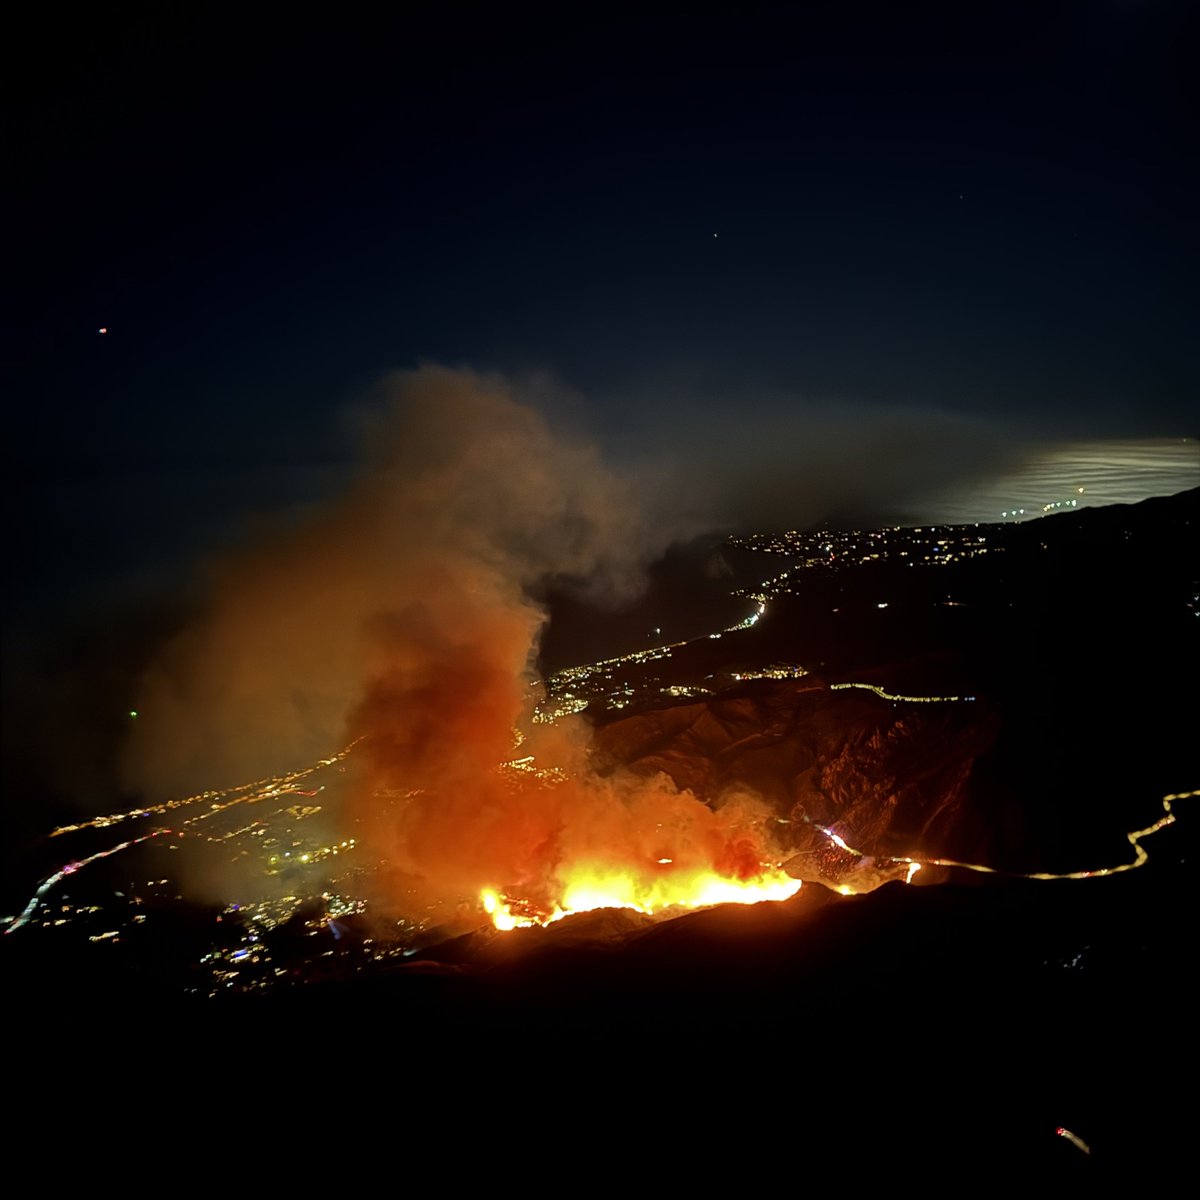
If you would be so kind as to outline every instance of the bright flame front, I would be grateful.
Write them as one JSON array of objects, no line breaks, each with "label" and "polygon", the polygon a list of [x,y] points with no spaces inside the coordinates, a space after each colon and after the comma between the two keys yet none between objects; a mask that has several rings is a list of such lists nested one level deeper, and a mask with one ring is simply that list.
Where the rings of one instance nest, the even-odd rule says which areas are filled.
[{"label": "bright flame front", "polygon": [[498,930],[549,924],[572,914],[607,908],[628,909],[650,915],[672,908],[694,909],[729,903],[747,904],[788,899],[799,891],[802,883],[777,868],[769,868],[751,879],[725,878],[711,871],[676,872],[649,878],[635,872],[594,866],[572,869],[561,881],[561,899],[548,910],[541,910],[488,888],[481,892],[482,905]]}]

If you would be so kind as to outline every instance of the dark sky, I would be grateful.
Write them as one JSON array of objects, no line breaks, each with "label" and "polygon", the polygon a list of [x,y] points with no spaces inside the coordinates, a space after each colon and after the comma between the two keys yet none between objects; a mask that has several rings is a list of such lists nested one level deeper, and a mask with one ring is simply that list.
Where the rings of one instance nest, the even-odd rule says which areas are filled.
[{"label": "dark sky", "polygon": [[[224,507],[257,498],[245,474],[285,467],[295,496],[348,453],[340,413],[387,371],[428,361],[522,374],[547,372],[582,397],[565,416],[598,432],[619,456],[635,447],[716,445],[738,427],[766,430],[817,407],[826,423],[906,410],[1072,435],[1194,433],[1197,155],[1188,74],[1196,46],[1189,4],[1093,0],[1078,4],[561,5],[551,11],[520,5],[339,6],[313,17],[292,6],[97,5],[10,30],[6,73],[12,93],[5,347],[16,377],[6,405],[7,482],[24,509],[49,509],[97,483],[106,514],[152,473],[224,479]],[[173,500],[195,526],[212,505]]]}]

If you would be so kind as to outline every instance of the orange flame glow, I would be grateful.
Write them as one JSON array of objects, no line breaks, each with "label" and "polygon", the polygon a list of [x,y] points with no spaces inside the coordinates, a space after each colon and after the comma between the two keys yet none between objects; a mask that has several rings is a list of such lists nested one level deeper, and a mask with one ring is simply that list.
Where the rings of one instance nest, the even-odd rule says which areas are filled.
[{"label": "orange flame glow", "polygon": [[607,908],[622,908],[650,915],[674,908],[695,909],[729,903],[747,904],[788,899],[799,891],[802,883],[777,868],[765,867],[761,873],[749,879],[725,878],[710,870],[680,872],[651,878],[630,870],[593,865],[576,867],[563,873],[561,897],[547,912],[491,889],[481,890],[482,906],[498,930],[505,931],[520,927],[543,926],[573,914]]}]

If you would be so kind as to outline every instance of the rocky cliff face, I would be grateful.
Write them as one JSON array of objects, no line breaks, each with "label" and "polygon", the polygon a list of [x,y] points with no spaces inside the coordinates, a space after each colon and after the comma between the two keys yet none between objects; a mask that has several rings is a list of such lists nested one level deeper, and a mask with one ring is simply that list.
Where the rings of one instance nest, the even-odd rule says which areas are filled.
[{"label": "rocky cliff face", "polygon": [[797,876],[835,883],[862,863],[831,845],[816,827],[834,829],[848,844],[867,855],[956,856],[976,850],[980,832],[977,815],[968,816],[972,767],[978,755],[992,744],[998,726],[993,712],[982,702],[933,703],[893,702],[866,691],[834,690],[811,678],[751,684],[709,699],[636,713],[596,729],[593,756],[600,771],[628,770],[641,774],[665,773],[677,784],[716,804],[728,792],[747,789],[761,796],[777,815],[782,843],[794,854],[788,868]]}]

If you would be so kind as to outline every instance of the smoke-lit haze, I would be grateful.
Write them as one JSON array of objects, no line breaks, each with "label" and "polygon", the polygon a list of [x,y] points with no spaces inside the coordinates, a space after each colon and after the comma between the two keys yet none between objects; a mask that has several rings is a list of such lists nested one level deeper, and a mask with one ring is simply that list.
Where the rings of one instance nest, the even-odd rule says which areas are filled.
[{"label": "smoke-lit haze", "polygon": [[[405,717],[392,736],[424,743],[427,728],[473,706],[493,713],[504,741],[520,706],[520,691],[544,616],[526,592],[548,576],[577,578],[613,595],[636,586],[640,566],[653,547],[631,486],[606,470],[590,448],[554,437],[538,414],[517,402],[504,382],[430,367],[388,380],[383,401],[365,424],[365,466],[344,495],[217,558],[207,573],[205,610],[157,658],[140,686],[138,723],[127,760],[129,782],[156,793],[177,792],[295,765],[336,747],[352,710],[391,685]],[[503,751],[493,735],[486,745],[460,746],[463,758]],[[403,659],[402,686],[393,665]]]},{"label": "smoke-lit haze", "polygon": [[645,495],[603,465],[593,448],[551,433],[545,421],[501,380],[429,367],[388,380],[383,401],[365,423],[366,464],[348,493],[305,519],[269,533],[212,566],[203,613],[160,652],[142,681],[126,765],[129,785],[157,798],[246,780],[311,761],[357,738],[353,800],[341,817],[427,899],[453,899],[493,882],[546,891],[554,867],[565,859],[648,862],[667,856],[683,867],[753,874],[762,856],[757,805],[745,798],[716,812],[667,784],[593,779],[587,771],[582,732],[568,727],[533,732],[529,744],[569,770],[570,780],[554,787],[535,776],[496,770],[514,751],[514,729],[528,716],[534,694],[532,670],[546,612],[532,596],[548,581],[570,581],[609,601],[634,594],[645,562],[677,530],[659,521],[650,529]]},{"label": "smoke-lit haze", "polygon": [[[676,405],[690,409],[689,420],[657,424],[650,416],[622,448],[627,456],[640,447],[651,447],[654,461],[671,460],[692,498],[719,526],[740,531],[876,523],[919,497],[966,480],[995,477],[1023,461],[1036,440],[1032,429],[932,408],[886,406],[865,400],[829,402],[748,390],[705,402],[702,393],[690,403],[676,397]],[[644,409],[653,414],[655,406],[647,399]]]}]

